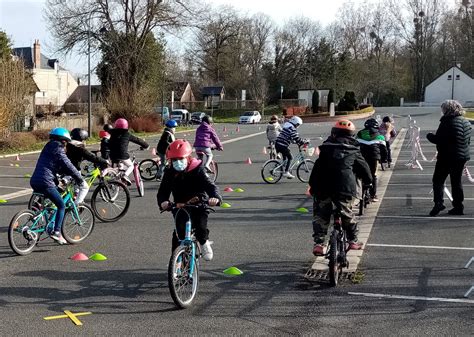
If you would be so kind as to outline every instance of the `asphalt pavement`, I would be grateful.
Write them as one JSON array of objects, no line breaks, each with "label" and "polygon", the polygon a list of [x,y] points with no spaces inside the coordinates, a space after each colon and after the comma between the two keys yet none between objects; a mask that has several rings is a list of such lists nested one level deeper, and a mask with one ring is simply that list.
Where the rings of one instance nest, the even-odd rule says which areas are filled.
[{"label": "asphalt pavement", "polygon": [[[167,287],[167,266],[170,253],[173,224],[170,214],[160,214],[156,204],[157,182],[145,182],[145,197],[139,198],[135,189],[131,188],[132,202],[128,214],[116,223],[97,223],[92,235],[80,245],[59,246],[49,240],[44,241],[27,257],[13,256],[7,241],[7,226],[14,213],[26,207],[28,195],[10,199],[0,207],[0,335],[99,335],[110,336],[179,335],[350,335],[360,336],[439,335],[472,336],[474,298],[467,299],[462,296],[474,282],[473,270],[462,268],[474,253],[474,185],[465,180],[465,215],[453,217],[444,212],[436,219],[427,216],[432,204],[430,192],[434,147],[424,140],[425,132],[437,130],[439,109],[386,109],[377,109],[376,114],[393,114],[398,128],[406,127],[406,115],[411,114],[422,130],[422,148],[429,161],[421,161],[424,171],[405,167],[411,152],[401,141],[397,160],[386,183],[386,189],[377,211],[360,218],[360,223],[373,223],[358,269],[359,284],[347,281],[336,288],[330,288],[324,279],[309,279],[305,276],[313,264],[311,214],[295,212],[300,207],[312,208],[312,200],[305,195],[306,185],[296,180],[284,180],[274,185],[263,183],[259,170],[268,157],[262,153],[266,143],[263,125],[240,125],[216,125],[224,144],[224,151],[215,153],[219,168],[218,184],[230,209],[219,209],[210,216],[209,227],[215,256],[212,262],[202,262],[199,292],[194,306],[186,310],[176,310]],[[0,160],[0,198],[29,188],[27,174],[31,174],[38,155],[26,155],[17,161],[12,158]],[[319,145],[329,132],[331,122],[302,125],[301,135],[312,140],[313,145]],[[69,319],[43,320],[48,316],[61,315],[64,310],[93,313],[79,318],[84,326],[76,326]],[[72,261],[68,258],[78,252],[91,253],[100,252],[109,258],[105,262]],[[231,266],[237,266],[244,274],[240,276],[227,276],[222,271]],[[223,192],[224,187],[241,188],[243,192]],[[150,152],[139,152],[139,159],[151,157]],[[193,139],[193,132],[186,132],[186,138]],[[355,121],[360,128],[363,121]],[[252,165],[245,164],[250,157]]]}]

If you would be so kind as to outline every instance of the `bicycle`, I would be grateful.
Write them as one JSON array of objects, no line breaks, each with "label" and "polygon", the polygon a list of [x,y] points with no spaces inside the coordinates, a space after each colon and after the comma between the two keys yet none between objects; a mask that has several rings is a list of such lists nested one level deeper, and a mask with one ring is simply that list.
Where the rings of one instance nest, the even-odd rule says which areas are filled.
[{"label": "bicycle", "polygon": [[[137,186],[138,193],[140,197],[144,197],[144,186],[143,182],[141,178],[139,166],[138,161],[137,163],[135,152],[138,150],[143,150],[142,148],[130,151],[132,164],[133,164],[133,172],[136,188]],[[122,162],[118,162],[118,178],[126,181],[125,176],[125,172],[124,165]],[[127,185],[129,185],[129,183],[127,180]]]},{"label": "bicycle", "polygon": [[359,211],[358,215],[361,216],[364,214],[364,211],[367,207],[371,200],[369,192],[369,186],[363,186],[362,189],[362,193],[359,204]]},{"label": "bicycle", "polygon": [[[209,164],[210,172],[209,171],[205,169],[207,174],[211,180],[212,182],[216,182],[218,175],[218,165],[217,163],[213,158]],[[197,150],[196,153],[197,157],[202,161],[202,166],[204,166],[205,160],[205,156],[207,160],[207,156],[205,152]]]},{"label": "bicycle", "polygon": [[[291,163],[289,169],[290,173],[294,171],[295,166],[298,179],[302,182],[308,182],[312,170],[314,165],[314,161],[307,159],[307,156],[312,156],[316,148],[308,146],[311,144],[306,143],[298,147],[299,151],[298,155],[294,159]],[[261,170],[261,175],[264,181],[269,184],[274,184],[278,182],[282,178],[287,162],[286,160],[272,159],[265,162]]]},{"label": "bicycle", "polygon": [[276,150],[275,143],[276,142],[270,142],[270,143],[269,147],[268,145],[269,153],[270,160],[274,159],[278,159],[278,154]]},{"label": "bicycle", "polygon": [[159,157],[155,157],[157,158],[149,159],[145,159],[141,161],[138,165],[141,178],[146,181],[149,181],[158,179],[159,166],[161,165],[161,161]]},{"label": "bicycle", "polygon": [[[23,210],[14,215],[9,225],[8,232],[8,240],[11,248],[17,255],[26,255],[31,253],[38,242],[46,239],[46,237],[41,240],[41,235],[45,232],[53,232],[57,209],[48,199],[44,199],[41,209],[34,210]],[[66,211],[61,230],[63,236],[66,241],[71,244],[79,243],[85,240],[91,233],[95,224],[95,219],[94,214],[91,208],[84,204],[76,205],[73,200],[74,196],[74,188],[70,181],[63,179],[62,181],[65,186],[63,194],[63,200],[66,205]]]},{"label": "bicycle", "polygon": [[[189,203],[182,205],[172,203],[168,209],[161,211],[161,213],[168,211],[172,211],[174,215],[176,228],[175,234],[179,241],[179,246],[175,248],[170,258],[168,269],[168,284],[171,296],[175,304],[182,309],[190,307],[197,294],[199,281],[199,261],[201,254],[201,249],[195,238],[190,215],[187,209],[195,208],[200,208],[214,212],[216,211],[204,203],[196,204]],[[185,212],[188,219],[185,225],[185,237],[181,240],[179,239],[178,230],[176,221],[178,212]]]},{"label": "bicycle", "polygon": [[335,213],[334,216],[334,222],[333,229],[330,236],[329,241],[329,248],[325,256],[329,261],[328,265],[329,267],[329,278],[331,286],[337,286],[339,279],[339,277],[342,272],[342,268],[349,268],[349,262],[347,259],[347,253],[349,250],[349,244],[347,240],[346,232],[342,226],[341,217],[339,214]]}]

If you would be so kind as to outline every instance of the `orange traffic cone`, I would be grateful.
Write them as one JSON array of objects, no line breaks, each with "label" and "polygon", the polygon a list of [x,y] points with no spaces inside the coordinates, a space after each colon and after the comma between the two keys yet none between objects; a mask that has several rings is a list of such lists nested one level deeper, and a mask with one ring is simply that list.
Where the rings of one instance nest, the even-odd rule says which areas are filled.
[{"label": "orange traffic cone", "polygon": [[250,156],[246,161],[245,163],[249,165],[253,164],[252,163],[251,158],[250,160]]},{"label": "orange traffic cone", "polygon": [[223,132],[227,132],[227,129],[224,125],[223,130]]},{"label": "orange traffic cone", "polygon": [[240,127],[238,126],[237,125],[236,132],[240,132]]},{"label": "orange traffic cone", "polygon": [[263,147],[263,149],[262,153],[266,155],[267,153],[266,147]]},{"label": "orange traffic cone", "polygon": [[18,154],[16,157],[16,161],[20,161],[20,158]]}]

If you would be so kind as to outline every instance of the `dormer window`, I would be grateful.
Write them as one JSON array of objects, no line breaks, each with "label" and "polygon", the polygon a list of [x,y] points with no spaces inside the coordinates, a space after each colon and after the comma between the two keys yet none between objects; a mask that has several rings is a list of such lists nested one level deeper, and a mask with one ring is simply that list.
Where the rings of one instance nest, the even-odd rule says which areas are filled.
[{"label": "dormer window", "polygon": [[460,75],[456,75],[456,80],[460,80]]},{"label": "dormer window", "polygon": [[452,80],[452,75],[448,75],[448,79],[447,77],[448,80]]}]

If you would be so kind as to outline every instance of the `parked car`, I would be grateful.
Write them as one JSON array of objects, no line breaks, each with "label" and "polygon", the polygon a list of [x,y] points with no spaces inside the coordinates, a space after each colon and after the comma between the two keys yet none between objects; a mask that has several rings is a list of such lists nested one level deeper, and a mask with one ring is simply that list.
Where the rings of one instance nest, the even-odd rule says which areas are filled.
[{"label": "parked car", "polygon": [[170,119],[171,119],[175,120],[178,124],[179,125],[184,125],[190,122],[190,114],[188,110],[184,109],[174,109],[176,110],[172,110],[170,114]]},{"label": "parked car", "polygon": [[252,123],[259,123],[261,120],[261,116],[259,112],[257,111],[247,111],[242,114],[239,119],[239,124]]},{"label": "parked car", "polygon": [[193,112],[192,114],[191,112],[191,116],[190,123],[193,124],[200,124],[202,120],[203,117],[206,116],[206,113],[202,112]]}]

